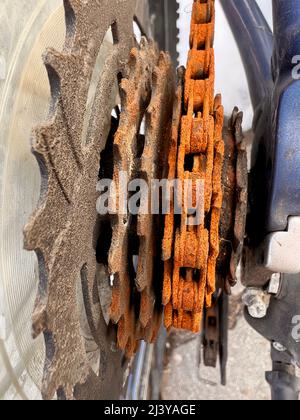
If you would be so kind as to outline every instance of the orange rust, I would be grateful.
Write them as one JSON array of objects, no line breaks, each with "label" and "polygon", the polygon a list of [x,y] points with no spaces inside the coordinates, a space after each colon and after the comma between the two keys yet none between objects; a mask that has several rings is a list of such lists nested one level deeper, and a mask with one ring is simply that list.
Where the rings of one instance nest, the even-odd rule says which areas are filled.
[{"label": "orange rust", "polygon": [[192,122],[192,131],[190,143],[190,149],[188,144],[187,143],[186,152],[192,154],[205,153],[207,149],[207,145],[208,137],[206,132],[205,131],[206,127],[200,115],[199,117],[194,119]]},{"label": "orange rust", "polygon": [[167,329],[169,329],[172,327],[173,323],[173,306],[171,302],[170,302],[166,304],[164,314],[164,323]]},{"label": "orange rust", "polygon": [[[117,186],[121,171],[127,172],[128,181],[135,179],[138,172],[150,187],[151,179],[163,179],[170,143],[176,160],[177,146],[174,129],[171,142],[171,123],[174,98],[174,85],[172,65],[169,56],[163,53],[158,54],[155,44],[142,39],[140,46],[132,49],[126,75],[121,83],[122,110],[118,129],[114,137],[114,169],[113,178]],[[160,262],[159,241],[158,233],[160,229],[160,221],[158,217],[140,211],[135,219],[125,220],[122,209],[118,208],[112,224],[113,235],[108,257],[108,271],[115,279],[112,294],[112,300],[110,308],[110,317],[112,322],[118,325],[117,343],[119,348],[125,351],[126,356],[130,358],[136,352],[140,339],[151,343],[156,339],[162,320],[162,307],[156,298],[157,278],[155,271]],[[143,145],[138,132],[143,116],[145,116],[145,133]],[[136,272],[131,267],[132,252],[138,253]],[[172,248],[172,229],[170,229],[170,237],[166,242],[166,247]],[[134,249],[134,243],[139,240],[138,252]],[[181,114],[176,117],[180,120]]]},{"label": "orange rust", "polygon": [[[165,235],[163,243],[163,253],[165,264],[163,303],[165,307],[165,326],[186,329],[196,333],[200,332],[203,310],[205,305],[210,306],[216,285],[216,264],[219,253],[219,229],[223,195],[221,180],[224,156],[224,144],[222,138],[222,133],[224,114],[220,95],[214,97],[215,67],[213,44],[215,20],[215,0],[194,0],[191,25],[190,44],[183,96],[184,102],[180,125],[177,119],[173,128],[173,134],[176,141],[172,143],[173,148],[169,158],[169,178],[175,177],[181,180],[189,179],[193,181],[192,192],[192,202],[195,206],[196,199],[204,201],[204,212],[205,218],[196,226],[187,224],[187,209],[183,207],[180,223],[175,232],[174,215],[168,215],[165,220]],[[196,197],[196,180],[204,180],[204,197]],[[184,203],[185,193],[184,188],[177,198]],[[180,135],[179,140],[175,131],[175,128]],[[175,171],[175,160],[177,156],[177,163]],[[187,158],[189,163],[187,168]]]},{"label": "orange rust", "polygon": [[[168,172],[167,177],[169,181],[173,181],[176,177],[176,165],[178,154],[178,146],[179,130],[178,130],[182,116],[182,107],[181,107],[183,92],[183,86],[184,72],[181,67],[178,71],[178,85],[176,93],[175,98],[173,109],[173,115],[172,128],[170,149],[168,159]],[[170,213],[166,215],[165,222],[165,228],[163,241],[162,248],[162,253],[163,261],[169,261],[172,257],[172,249],[174,237],[174,199],[173,201],[174,194],[171,194],[170,207]],[[167,270],[168,273],[171,270]]]}]

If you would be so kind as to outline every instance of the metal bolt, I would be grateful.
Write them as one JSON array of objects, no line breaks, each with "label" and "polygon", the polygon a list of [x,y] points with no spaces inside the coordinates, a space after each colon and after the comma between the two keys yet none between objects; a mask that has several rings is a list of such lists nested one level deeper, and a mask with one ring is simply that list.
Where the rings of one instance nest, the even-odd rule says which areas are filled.
[{"label": "metal bolt", "polygon": [[243,302],[247,307],[249,314],[252,318],[258,319],[262,319],[266,316],[269,305],[270,300],[270,296],[265,293],[262,289],[248,288],[245,292],[243,296]]},{"label": "metal bolt", "polygon": [[287,350],[282,344],[278,342],[274,342],[273,345],[274,349],[279,352],[285,352]]},{"label": "metal bolt", "polygon": [[258,297],[254,297],[253,301],[249,307],[248,305],[248,311],[251,317],[255,318],[256,319],[261,319],[265,317],[267,313],[267,306],[263,301],[263,300]]}]

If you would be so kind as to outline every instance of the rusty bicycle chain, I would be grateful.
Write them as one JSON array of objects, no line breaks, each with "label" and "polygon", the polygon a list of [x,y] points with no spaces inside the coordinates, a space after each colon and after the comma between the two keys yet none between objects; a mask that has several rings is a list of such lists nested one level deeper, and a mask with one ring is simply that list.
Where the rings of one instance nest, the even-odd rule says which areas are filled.
[{"label": "rusty bicycle chain", "polygon": [[[195,181],[200,180],[204,183],[204,218],[199,225],[191,226],[187,223],[188,213],[184,202],[182,206],[184,210],[179,223],[173,215],[167,215],[165,222],[165,235],[163,243],[163,258],[165,262],[163,301],[165,308],[165,326],[190,330],[196,333],[200,331],[204,306],[210,307],[216,287],[216,266],[219,253],[219,228],[222,203],[222,171],[224,155],[224,143],[222,139],[222,133],[224,114],[220,94],[214,98],[215,67],[213,46],[215,19],[215,0],[200,1],[195,0],[193,6],[190,41],[191,47],[188,58],[187,68],[184,78],[184,89],[179,85],[179,96],[183,93],[184,101],[182,116],[179,101],[173,124],[172,146],[169,158],[169,179],[176,177],[180,180],[190,179],[193,183],[193,191]],[[190,164],[186,165],[187,160]]]}]

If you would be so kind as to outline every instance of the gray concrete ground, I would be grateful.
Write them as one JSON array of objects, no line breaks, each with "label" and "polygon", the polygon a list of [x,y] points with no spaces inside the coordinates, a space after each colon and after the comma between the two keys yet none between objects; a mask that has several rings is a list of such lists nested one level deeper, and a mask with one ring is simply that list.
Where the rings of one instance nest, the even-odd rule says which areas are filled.
[{"label": "gray concrete ground", "polygon": [[176,334],[176,338],[172,340],[172,351],[164,373],[162,392],[163,399],[172,400],[270,400],[270,394],[269,387],[265,380],[265,371],[270,370],[271,364],[269,353],[269,344],[254,331],[248,325],[241,316],[235,328],[229,333],[229,340],[228,383],[226,387],[220,386],[219,370],[199,366],[199,337],[193,338],[187,333]]}]

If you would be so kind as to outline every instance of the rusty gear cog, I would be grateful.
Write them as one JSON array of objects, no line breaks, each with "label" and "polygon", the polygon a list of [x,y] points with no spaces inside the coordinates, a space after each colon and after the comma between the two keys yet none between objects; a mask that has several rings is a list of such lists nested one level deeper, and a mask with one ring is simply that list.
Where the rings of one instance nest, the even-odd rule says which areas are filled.
[{"label": "rusty gear cog", "polygon": [[[120,118],[119,128],[114,138],[114,171],[113,178],[116,186],[121,177],[121,172],[126,173],[129,182],[142,178],[150,188],[152,180],[161,180],[164,176],[166,161],[170,140],[172,113],[174,94],[174,80],[171,60],[165,53],[158,53],[154,44],[143,39],[139,48],[134,48],[131,52],[128,68],[130,74],[121,82],[122,100],[122,112]],[[162,276],[161,247],[162,229],[161,218],[143,210],[145,204],[151,205],[151,194],[148,195],[148,203],[142,202],[138,214],[123,212],[121,207],[117,206],[115,215],[111,217],[112,239],[108,259],[109,274],[114,280],[110,316],[112,321],[119,324],[118,333],[118,344],[130,357],[135,351],[139,340],[153,342],[160,327],[162,314],[161,305]],[[137,266],[135,271],[133,261],[136,257]],[[145,132],[140,135],[141,129]],[[117,194],[121,194],[120,189]]]},{"label": "rusty gear cog", "polygon": [[202,199],[204,210],[202,220],[192,226],[187,223],[189,216],[184,200],[185,196],[184,191],[179,198],[184,210],[180,222],[176,224],[175,218],[172,214],[166,218],[165,234],[163,244],[163,257],[165,261],[164,295],[163,300],[165,307],[165,326],[186,329],[196,333],[200,332],[204,307],[212,306],[212,298],[216,290],[216,268],[220,247],[219,231],[223,198],[222,183],[222,171],[224,160],[224,143],[222,136],[224,113],[220,95],[214,96],[215,70],[215,59],[213,46],[215,25],[215,0],[194,0],[191,22],[190,48],[184,80],[183,99],[183,109],[177,111],[178,118],[174,120],[174,128],[173,147],[170,154],[170,170],[169,178],[173,178],[176,173],[176,179],[193,181],[193,190],[197,181],[204,185],[203,192],[197,197]]},{"label": "rusty gear cog", "polygon": [[[65,0],[67,33],[63,52],[48,50],[43,57],[49,75],[52,97],[49,120],[34,130],[32,148],[40,166],[42,181],[41,198],[37,209],[25,228],[25,248],[37,252],[40,270],[40,281],[33,318],[34,336],[44,333],[46,348],[46,358],[42,388],[43,398],[50,399],[57,393],[69,399],[76,397],[76,384],[83,393],[88,393],[83,384],[87,383],[98,393],[108,374],[114,378],[114,367],[108,367],[107,355],[111,350],[110,331],[114,327],[103,328],[98,283],[107,280],[108,271],[116,276],[108,318],[118,324],[118,344],[130,356],[136,348],[138,339],[152,340],[158,327],[161,315],[155,297],[153,259],[161,256],[155,252],[154,230],[158,227],[152,223],[146,228],[147,221],[141,215],[125,224],[116,217],[112,219],[113,238],[107,266],[97,259],[98,249],[101,245],[101,231],[102,221],[95,208],[99,195],[95,188],[99,177],[99,160],[105,151],[111,123],[111,111],[115,108],[118,95],[118,83],[123,78],[121,93],[122,111],[114,145],[114,177],[119,168],[126,168],[130,161],[116,157],[125,148],[138,147],[138,141],[144,141],[143,152],[137,151],[135,169],[144,173],[145,177],[160,176],[161,166],[156,154],[168,143],[167,122],[172,114],[173,82],[170,60],[164,55],[159,55],[153,44],[143,40],[141,46],[134,49],[133,24],[136,2],[132,0],[95,1]],[[136,281],[136,293],[140,293],[140,315],[136,311],[136,296],[132,304],[133,292],[127,248],[133,228],[140,239],[139,266]],[[100,348],[100,375],[91,368],[81,317],[80,294],[83,294],[87,325],[95,342]],[[110,27],[112,31],[113,44],[100,75],[94,72],[104,38]],[[146,118],[145,138],[138,133],[144,114]],[[115,244],[119,241],[125,243],[122,255],[117,256]],[[159,81],[162,77],[169,82],[162,86]],[[145,256],[150,249],[152,258]],[[151,153],[158,163],[154,164]],[[93,94],[92,83],[96,86]]]}]

